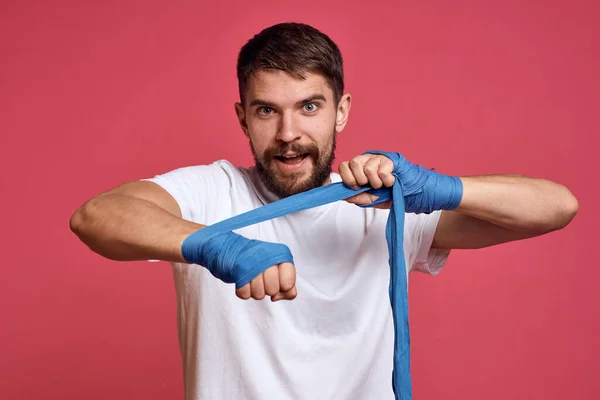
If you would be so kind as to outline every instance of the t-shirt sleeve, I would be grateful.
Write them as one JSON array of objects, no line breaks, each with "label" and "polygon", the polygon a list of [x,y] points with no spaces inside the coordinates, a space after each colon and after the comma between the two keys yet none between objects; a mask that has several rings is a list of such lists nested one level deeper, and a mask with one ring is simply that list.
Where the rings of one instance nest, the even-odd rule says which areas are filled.
[{"label": "t-shirt sleeve", "polygon": [[211,164],[195,166],[184,167],[161,174],[151,178],[141,179],[144,181],[150,181],[156,183],[169,193],[176,201],[180,208],[183,219],[207,225],[206,221],[211,209],[214,211],[214,205],[223,203],[224,199],[230,179],[221,161],[217,161]]},{"label": "t-shirt sleeve", "polygon": [[407,218],[411,219],[411,227],[408,231],[412,245],[412,256],[411,271],[417,271],[433,275],[437,275],[446,263],[450,253],[449,249],[436,249],[431,247],[441,214],[441,211],[436,211],[429,214],[407,214]]}]

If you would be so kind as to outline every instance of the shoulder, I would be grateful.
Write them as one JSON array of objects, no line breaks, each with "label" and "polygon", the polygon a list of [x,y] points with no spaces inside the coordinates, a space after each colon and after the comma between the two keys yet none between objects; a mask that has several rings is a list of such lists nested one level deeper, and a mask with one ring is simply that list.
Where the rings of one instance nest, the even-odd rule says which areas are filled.
[{"label": "shoulder", "polygon": [[220,179],[227,178],[230,176],[235,176],[236,172],[239,173],[239,171],[230,161],[222,159],[223,160],[217,160],[209,164],[184,166],[161,174],[154,177],[153,179],[160,178],[169,179],[183,179],[193,181],[193,180],[214,179]]},{"label": "shoulder", "polygon": [[243,194],[248,192],[248,184],[241,168],[236,167],[228,160],[220,159],[209,164],[180,167],[144,180],[154,182],[164,189],[178,202],[184,218],[200,222],[204,220],[205,215],[215,209],[224,209],[230,204],[232,197],[239,197]]},{"label": "shoulder", "polygon": [[165,172],[144,180],[152,181],[162,186],[184,192],[192,192],[209,188],[213,190],[230,188],[234,184],[244,180],[242,169],[235,166],[228,160],[220,159],[209,164],[185,166]]}]

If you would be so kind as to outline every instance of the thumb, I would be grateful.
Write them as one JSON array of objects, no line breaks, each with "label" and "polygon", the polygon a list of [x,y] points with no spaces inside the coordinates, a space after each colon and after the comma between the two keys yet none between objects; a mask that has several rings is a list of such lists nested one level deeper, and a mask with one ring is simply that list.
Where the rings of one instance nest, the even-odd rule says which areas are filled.
[{"label": "thumb", "polygon": [[346,201],[353,204],[362,205],[370,204],[377,200],[378,196],[365,192],[364,192],[357,195],[347,198]]}]

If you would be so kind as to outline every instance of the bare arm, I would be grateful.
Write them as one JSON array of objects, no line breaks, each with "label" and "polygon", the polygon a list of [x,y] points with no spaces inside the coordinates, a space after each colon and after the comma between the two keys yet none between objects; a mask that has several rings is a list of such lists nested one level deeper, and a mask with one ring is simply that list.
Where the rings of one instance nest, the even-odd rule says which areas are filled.
[{"label": "bare arm", "polygon": [[[463,195],[459,206],[453,211],[442,211],[432,246],[436,248],[453,249],[481,248],[511,241],[534,237],[561,229],[568,225],[578,211],[578,202],[571,192],[562,185],[546,180],[517,175],[485,175],[487,176],[460,177],[463,185]],[[373,187],[392,186],[396,179],[393,173],[395,166],[391,159],[385,156],[368,154],[355,157],[348,162],[341,162],[339,169],[343,182],[350,187],[369,184]],[[356,204],[369,204],[376,200],[377,196],[364,192],[346,200]],[[376,206],[380,208],[390,208],[390,201]]]},{"label": "bare arm", "polygon": [[451,212],[443,211],[434,239],[433,248],[479,248],[537,236],[564,228],[574,217],[578,210],[578,201],[566,187],[550,181],[517,175],[488,175],[490,176],[461,177],[464,189],[463,198],[458,208]]},{"label": "bare arm", "polygon": [[146,260],[153,259],[174,262],[185,262],[181,254],[181,246],[186,236],[205,226],[181,219],[181,212],[175,199],[157,184],[146,181],[128,183],[90,199],[73,214],[70,221],[71,230],[93,251],[109,259],[121,261]]},{"label": "bare arm", "polygon": [[[156,183],[146,181],[128,183],[93,198],[88,201],[73,214],[70,221],[72,231],[93,251],[109,259],[120,261],[149,260],[157,260],[186,263],[181,253],[182,243],[189,235],[206,226],[181,219],[181,210],[173,197]],[[243,299],[253,298],[257,300],[270,296],[272,301],[291,300],[298,294],[295,285],[295,269],[293,264],[286,262],[270,267],[243,287],[236,289],[236,295]]]}]

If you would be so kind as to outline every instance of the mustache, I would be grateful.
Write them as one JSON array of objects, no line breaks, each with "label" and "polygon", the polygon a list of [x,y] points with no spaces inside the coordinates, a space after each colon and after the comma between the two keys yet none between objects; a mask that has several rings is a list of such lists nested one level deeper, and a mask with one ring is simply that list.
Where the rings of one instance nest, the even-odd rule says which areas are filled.
[{"label": "mustache", "polygon": [[263,155],[264,159],[271,159],[277,156],[280,156],[289,152],[300,154],[307,154],[317,160],[319,156],[319,151],[318,147],[314,144],[301,145],[296,143],[293,144],[286,144],[279,146],[273,147],[266,149]]}]

